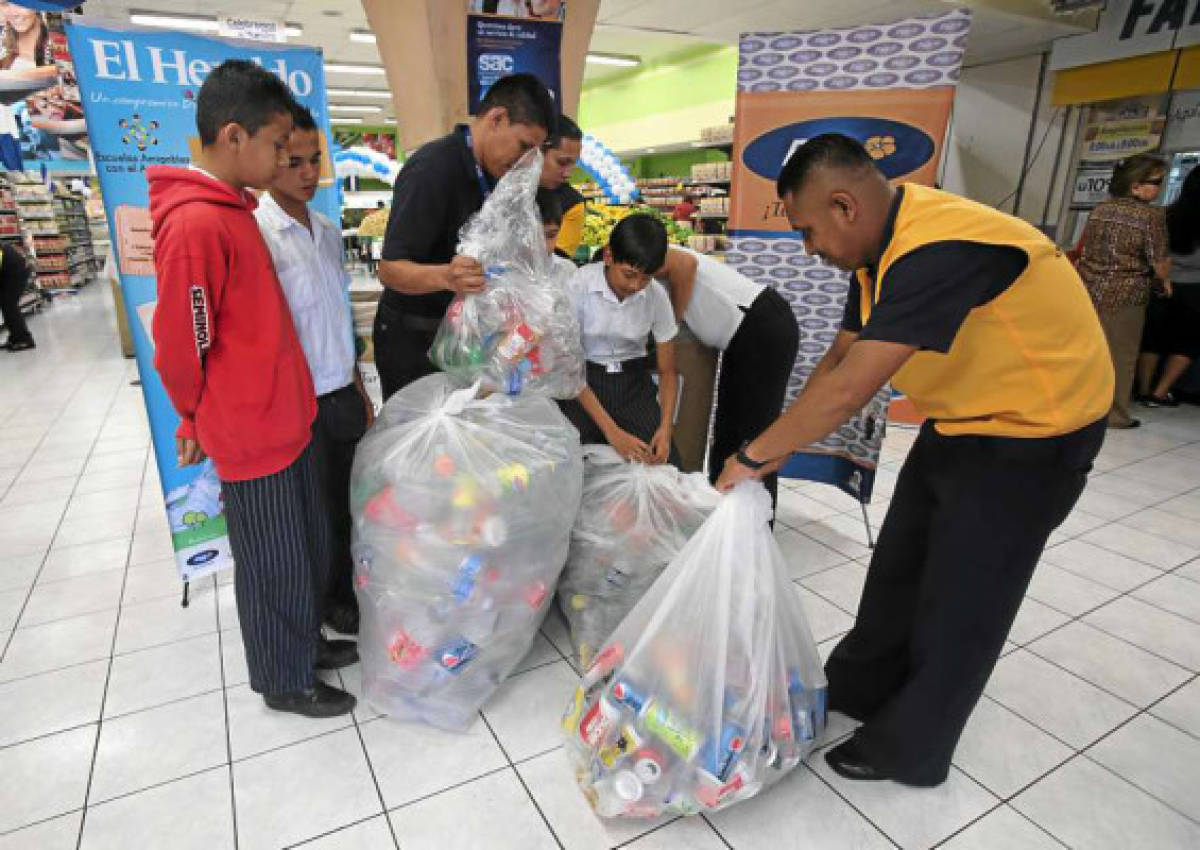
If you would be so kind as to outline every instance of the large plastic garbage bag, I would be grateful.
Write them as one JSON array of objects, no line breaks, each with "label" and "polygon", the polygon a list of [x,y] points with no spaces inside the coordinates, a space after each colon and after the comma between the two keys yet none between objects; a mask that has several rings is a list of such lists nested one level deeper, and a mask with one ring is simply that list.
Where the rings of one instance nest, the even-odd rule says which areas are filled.
[{"label": "large plastic garbage bag", "polygon": [[726,497],[609,639],[584,677],[563,718],[566,747],[581,788],[599,815],[641,817],[715,810],[747,798],[780,779],[810,752],[825,723],[826,683],[818,653],[779,548],[770,532],[771,502],[761,483],[745,482]]},{"label": "large plastic garbage bag", "polygon": [[498,183],[481,208],[463,227],[457,252],[477,259],[484,268],[487,284],[484,292],[457,296],[450,305],[428,355],[438,368],[467,382],[481,380],[485,389],[513,394],[530,391],[562,399],[574,398],[585,388],[584,361],[578,320],[564,288],[566,276],[548,253],[535,199],[542,168],[542,155],[534,149],[524,156]]},{"label": "large plastic garbage bag", "polygon": [[579,505],[583,466],[577,433],[550,398],[536,396],[477,398],[478,384],[464,389],[449,376],[438,374],[421,379],[394,395],[357,449],[351,482],[356,590],[362,614],[359,639],[365,697],[380,712],[451,729],[466,729],[483,703],[527,653],[547,610],[568,552],[570,529]]},{"label": "large plastic garbage bag", "polygon": [[570,555],[559,585],[558,601],[570,628],[571,640],[582,664],[587,667],[599,648],[718,504],[721,497],[702,473],[682,473],[671,464],[649,465],[627,462],[608,445],[584,446],[584,484],[581,508],[572,533]]}]

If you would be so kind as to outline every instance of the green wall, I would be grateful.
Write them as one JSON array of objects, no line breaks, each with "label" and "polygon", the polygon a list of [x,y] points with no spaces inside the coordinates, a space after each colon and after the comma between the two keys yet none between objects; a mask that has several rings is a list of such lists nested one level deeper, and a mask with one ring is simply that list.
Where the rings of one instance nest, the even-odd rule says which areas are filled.
[{"label": "green wall", "polygon": [[661,60],[584,85],[581,95],[579,123],[585,130],[590,126],[600,126],[719,101],[733,102],[736,90],[738,51],[736,46],[715,45],[689,49],[668,56]]},{"label": "green wall", "polygon": [[691,173],[691,166],[698,163],[726,161],[729,157],[718,149],[702,148],[637,157],[629,166],[634,178],[689,177]]}]

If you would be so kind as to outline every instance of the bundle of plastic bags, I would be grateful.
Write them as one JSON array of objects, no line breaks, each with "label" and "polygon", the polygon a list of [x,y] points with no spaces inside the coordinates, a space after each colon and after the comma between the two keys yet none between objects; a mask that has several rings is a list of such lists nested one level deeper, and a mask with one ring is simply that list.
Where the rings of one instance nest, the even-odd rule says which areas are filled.
[{"label": "bundle of plastic bags", "polygon": [[439,374],[419,380],[394,395],[357,449],[351,482],[356,590],[362,614],[359,637],[365,697],[376,709],[396,717],[423,721],[442,728],[463,729],[472,723],[479,708],[528,651],[547,610],[568,552],[570,528],[578,509],[582,482],[582,459],[577,433],[550,398],[493,394],[479,399],[477,385],[464,389],[450,377]]},{"label": "bundle of plastic bags", "polygon": [[572,532],[570,556],[559,586],[559,604],[569,624],[572,642],[583,666],[588,666],[598,650],[718,504],[720,497],[702,473],[683,474],[672,465],[647,465],[626,462],[611,446],[584,446],[584,483],[581,509]]},{"label": "bundle of plastic bags", "polygon": [[583,792],[600,816],[652,817],[665,813],[687,814],[719,809],[749,797],[783,777],[810,752],[825,723],[826,684],[820,660],[781,553],[769,529],[771,500],[760,483],[746,482],[725,498],[611,637],[588,670],[563,718],[568,753]]},{"label": "bundle of plastic bags", "polygon": [[499,181],[481,209],[463,226],[457,253],[477,259],[484,268],[487,284],[482,293],[456,296],[449,307],[428,356],[438,368],[468,383],[481,380],[486,389],[515,395],[527,391],[563,399],[576,397],[585,385],[584,358],[578,321],[565,290],[563,276],[548,254],[535,199],[543,163],[539,150],[530,151]]}]

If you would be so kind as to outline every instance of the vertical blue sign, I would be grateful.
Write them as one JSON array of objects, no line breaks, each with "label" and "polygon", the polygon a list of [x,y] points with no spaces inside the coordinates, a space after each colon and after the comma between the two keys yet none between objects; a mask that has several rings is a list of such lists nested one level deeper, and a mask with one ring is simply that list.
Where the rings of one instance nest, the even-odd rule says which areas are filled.
[{"label": "vertical blue sign", "polygon": [[467,51],[469,90],[469,113],[475,115],[483,97],[492,84],[501,77],[517,73],[529,73],[539,78],[550,91],[556,103],[561,103],[561,74],[560,53],[562,26],[561,22],[485,15],[468,15]]},{"label": "vertical blue sign", "polygon": [[[151,30],[79,19],[66,27],[117,260],[168,517],[180,575],[185,582],[233,565],[217,476],[211,462],[181,469],[176,462],[175,435],[179,421],[153,365],[154,343],[150,331],[156,296],[146,167],[158,165],[188,166],[198,142],[195,120],[196,97],[208,71],[228,59],[246,59],[257,62],[284,80],[298,100],[313,112],[324,135],[327,152],[330,139],[322,54],[315,48],[233,40],[162,30]],[[337,222],[341,217],[330,164],[330,181],[319,190],[314,205]]]}]

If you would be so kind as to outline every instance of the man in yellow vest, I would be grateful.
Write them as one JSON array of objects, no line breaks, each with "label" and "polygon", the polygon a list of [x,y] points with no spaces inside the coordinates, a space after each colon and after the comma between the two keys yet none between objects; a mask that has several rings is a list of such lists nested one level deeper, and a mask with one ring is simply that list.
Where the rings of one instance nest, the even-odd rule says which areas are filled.
[{"label": "man in yellow vest", "polygon": [[957,741],[997,659],[1048,537],[1073,508],[1102,443],[1115,380],[1103,333],[1081,280],[1061,251],[1032,225],[946,192],[911,184],[893,188],[858,141],[831,133],[808,140],[784,166],[777,185],[789,218],[810,253],[853,274],[841,332],[795,402],[774,424],[727,461],[718,486],[723,489],[778,468],[790,453],[825,437],[854,415],[888,382],[907,394],[926,420],[901,472],[871,562],[854,626],[827,661],[829,707],[862,722],[854,736],[825,755],[833,770],[850,779],[892,779],[918,787],[945,781]]}]

